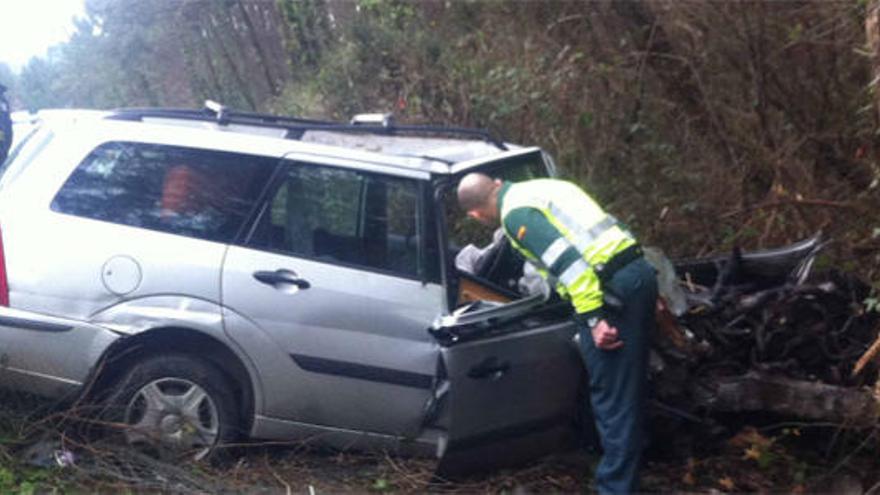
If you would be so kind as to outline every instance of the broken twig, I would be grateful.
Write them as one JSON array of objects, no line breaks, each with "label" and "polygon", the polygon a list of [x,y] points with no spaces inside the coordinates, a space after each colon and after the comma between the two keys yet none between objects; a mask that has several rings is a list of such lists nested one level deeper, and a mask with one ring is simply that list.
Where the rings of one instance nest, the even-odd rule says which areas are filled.
[{"label": "broken twig", "polygon": [[877,357],[880,352],[880,329],[879,327],[877,333],[878,335],[874,342],[857,361],[853,369],[851,376],[854,377],[858,375],[867,365],[870,362]]}]

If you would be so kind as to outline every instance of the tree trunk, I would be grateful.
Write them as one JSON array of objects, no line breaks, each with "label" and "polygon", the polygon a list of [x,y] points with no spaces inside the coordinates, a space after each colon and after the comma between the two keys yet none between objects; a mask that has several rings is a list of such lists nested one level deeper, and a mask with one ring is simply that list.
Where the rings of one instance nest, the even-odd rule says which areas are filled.
[{"label": "tree trunk", "polygon": [[878,89],[878,82],[880,82],[880,0],[873,0],[867,8],[865,24],[865,31],[868,51],[870,55],[871,77],[870,87],[873,88],[875,112],[878,122],[880,122],[880,89]]},{"label": "tree trunk", "polygon": [[277,96],[281,92],[277,83],[271,75],[270,68],[270,63],[262,46],[257,37],[256,30],[251,18],[242,0],[238,0],[237,3],[243,19],[248,36],[257,54],[258,63],[261,67],[270,92],[273,96]]},{"label": "tree trunk", "polygon": [[215,68],[214,61],[210,51],[207,38],[207,33],[203,33],[201,29],[198,25],[194,25],[193,29],[197,38],[196,45],[201,53],[209,74],[209,79],[211,86],[215,92],[214,98],[218,98],[222,99],[224,93],[221,86],[219,77]]},{"label": "tree trunk", "polygon": [[221,36],[218,35],[215,29],[215,20],[210,16],[207,23],[206,30],[210,37],[216,40],[216,45],[229,68],[230,72],[235,80],[241,94],[251,109],[255,111],[257,108],[256,103],[233,58],[230,54],[225,45]]}]

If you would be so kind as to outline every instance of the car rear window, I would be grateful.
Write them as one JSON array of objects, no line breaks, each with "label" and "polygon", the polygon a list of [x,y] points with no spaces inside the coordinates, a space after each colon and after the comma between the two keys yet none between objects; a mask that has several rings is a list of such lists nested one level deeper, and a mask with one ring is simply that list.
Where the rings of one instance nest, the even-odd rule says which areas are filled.
[{"label": "car rear window", "polygon": [[54,198],[51,207],[56,212],[219,242],[230,242],[244,223],[277,163],[276,159],[242,154],[172,146],[125,142],[114,142],[101,145],[90,153],[71,175]]}]

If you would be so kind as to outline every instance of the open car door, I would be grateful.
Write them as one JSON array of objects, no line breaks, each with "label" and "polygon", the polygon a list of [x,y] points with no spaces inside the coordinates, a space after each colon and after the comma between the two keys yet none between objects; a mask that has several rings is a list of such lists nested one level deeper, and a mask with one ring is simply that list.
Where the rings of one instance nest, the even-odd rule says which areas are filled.
[{"label": "open car door", "polygon": [[[527,296],[515,292],[511,298],[493,296],[487,289],[494,286],[479,287],[481,273],[464,274],[447,262],[449,307],[457,309],[436,321],[431,331],[441,345],[442,375],[448,383],[438,408],[438,422],[447,432],[447,442],[439,467],[440,472],[457,473],[516,463],[558,450],[574,442],[580,389],[586,376],[574,339],[576,328],[570,317],[571,305],[563,301],[549,302],[549,291]],[[516,181],[553,175],[552,164],[539,148],[523,148],[456,165],[452,168],[457,177],[476,170],[507,180]],[[454,197],[455,179],[438,188],[448,235],[447,255],[453,256],[464,244],[485,245],[489,239],[480,239],[467,233],[490,235],[490,231],[466,226],[463,213],[457,210]],[[491,281],[502,289],[516,290],[516,280],[522,273],[520,262],[519,275]]]},{"label": "open car door", "polygon": [[544,296],[539,295],[504,305],[493,305],[480,309],[486,303],[476,303],[438,321],[432,331],[442,346],[441,352],[447,380],[449,384],[446,401],[448,441],[440,466],[441,472],[464,472],[502,465],[509,465],[559,450],[574,441],[577,421],[579,392],[585,373],[573,339],[577,329],[570,318],[567,304],[546,306]]}]

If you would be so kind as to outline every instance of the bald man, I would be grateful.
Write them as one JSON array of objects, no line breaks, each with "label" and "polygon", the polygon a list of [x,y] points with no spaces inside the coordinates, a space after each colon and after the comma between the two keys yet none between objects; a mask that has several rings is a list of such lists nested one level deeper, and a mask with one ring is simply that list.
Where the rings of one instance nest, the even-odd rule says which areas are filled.
[{"label": "bald man", "polygon": [[649,343],[654,329],[654,310],[658,293],[654,269],[643,259],[641,249],[630,233],[573,183],[552,179],[539,179],[516,183],[506,183],[483,174],[470,173],[460,181],[457,192],[459,203],[470,217],[493,229],[500,222],[504,232],[514,248],[541,273],[562,297],[571,302],[579,328],[580,344],[590,380],[590,400],[604,452],[595,473],[596,488],[601,493],[630,493],[638,490],[638,477],[645,437],[644,418]]}]

